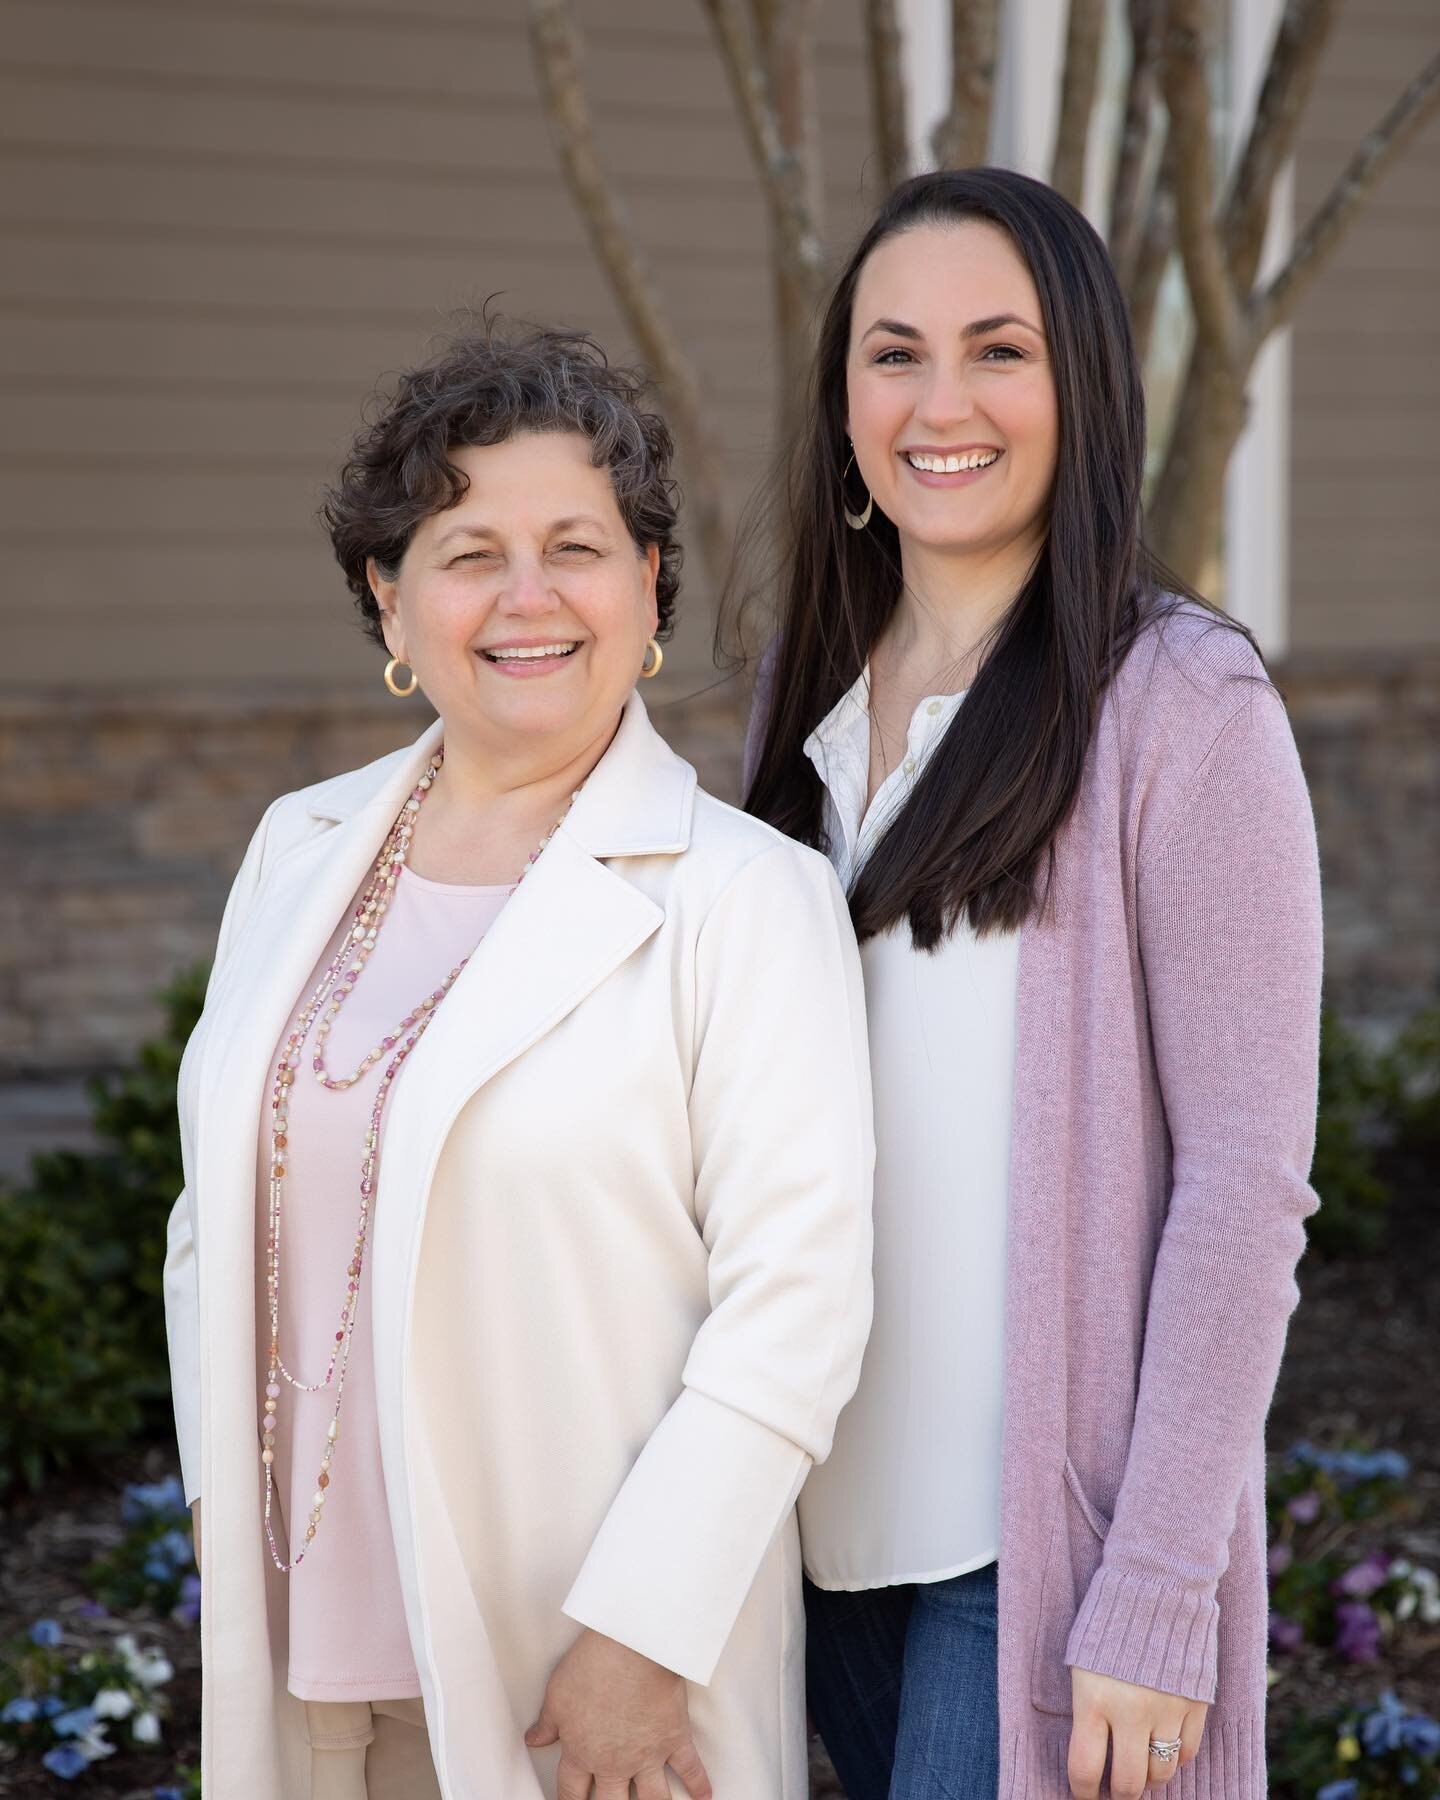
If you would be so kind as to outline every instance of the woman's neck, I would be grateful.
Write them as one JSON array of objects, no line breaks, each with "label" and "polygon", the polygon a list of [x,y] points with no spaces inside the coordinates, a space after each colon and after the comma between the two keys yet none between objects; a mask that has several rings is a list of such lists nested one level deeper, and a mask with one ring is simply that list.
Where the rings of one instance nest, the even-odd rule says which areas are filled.
[{"label": "woman's neck", "polygon": [[409,860],[416,873],[436,881],[461,884],[504,884],[517,880],[532,852],[546,837],[608,748],[618,728],[618,718],[583,743],[488,746],[450,725],[445,729],[445,765],[418,817]]},{"label": "woman's neck", "polygon": [[960,691],[973,681],[984,647],[1017,595],[1038,554],[1039,541],[1015,541],[997,550],[960,555],[939,551],[901,539],[902,590],[899,602],[875,650],[877,659],[892,677],[929,692]]}]

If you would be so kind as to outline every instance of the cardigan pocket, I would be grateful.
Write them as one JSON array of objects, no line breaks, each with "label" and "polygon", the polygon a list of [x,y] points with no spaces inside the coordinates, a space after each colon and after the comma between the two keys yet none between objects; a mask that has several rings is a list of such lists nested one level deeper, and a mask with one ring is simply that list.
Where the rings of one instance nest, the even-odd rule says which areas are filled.
[{"label": "cardigan pocket", "polygon": [[1049,1713],[1069,1715],[1072,1711],[1071,1675],[1065,1660],[1067,1641],[1082,1601],[1101,1562],[1110,1521],[1088,1497],[1072,1461],[1067,1455],[1042,1576],[1036,1640],[1032,1660],[1031,1697],[1034,1708]]}]

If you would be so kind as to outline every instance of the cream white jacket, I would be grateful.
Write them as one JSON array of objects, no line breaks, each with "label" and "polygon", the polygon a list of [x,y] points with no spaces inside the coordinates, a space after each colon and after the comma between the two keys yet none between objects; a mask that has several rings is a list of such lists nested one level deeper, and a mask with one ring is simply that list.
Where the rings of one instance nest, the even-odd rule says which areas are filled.
[{"label": "cream white jacket", "polygon": [[[553,1793],[556,1752],[524,1749],[551,1667],[585,1624],[686,1676],[697,1740],[721,1800],[804,1800],[803,1632],[793,1501],[855,1385],[869,1322],[871,1123],[861,978],[844,902],[827,861],[709,797],[654,731],[637,694],[579,800],[467,966],[397,1083],[389,1106],[368,1276],[387,1497],[436,1765],[447,1800],[533,1800]],[[307,1800],[310,1789],[303,1706],[287,1694],[284,1585],[262,1550],[254,1252],[255,1162],[269,1057],[306,978],[436,743],[438,725],[407,750],[274,803],[255,834],[224,915],[207,1004],[180,1071],[185,1190],[172,1215],[165,1288],[178,1435],[187,1496],[204,1496],[204,1782],[208,1800]]]}]

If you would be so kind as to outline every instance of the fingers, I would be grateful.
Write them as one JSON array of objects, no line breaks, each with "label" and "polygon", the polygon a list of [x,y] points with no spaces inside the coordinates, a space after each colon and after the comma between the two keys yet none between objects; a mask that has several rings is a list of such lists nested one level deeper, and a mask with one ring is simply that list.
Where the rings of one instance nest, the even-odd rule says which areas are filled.
[{"label": "fingers", "polygon": [[1138,1721],[1112,1722],[1112,1735],[1110,1789],[1111,1800],[1139,1800],[1150,1780],[1152,1767],[1159,1764],[1149,1755],[1149,1731]]},{"label": "fingers", "polygon": [[[1188,1714],[1167,1713],[1163,1718],[1153,1723],[1148,1734],[1147,1751],[1149,1762],[1149,1784],[1152,1789],[1166,1786],[1174,1778],[1182,1764],[1184,1739],[1183,1722]],[[1149,1742],[1172,1743],[1180,1739],[1181,1752],[1164,1759],[1149,1753]]]},{"label": "fingers", "polygon": [[669,1756],[669,1765],[684,1785],[692,1800],[713,1800],[713,1791],[709,1778],[693,1741],[687,1741],[682,1747]]},{"label": "fingers", "polygon": [[562,1755],[557,1774],[557,1800],[590,1800],[592,1781],[591,1773]]},{"label": "fingers", "polygon": [[643,1772],[634,1777],[636,1800],[670,1800],[670,1787],[663,1767]]},{"label": "fingers", "polygon": [[559,1738],[558,1727],[542,1707],[540,1718],[524,1733],[524,1740],[528,1747],[539,1748],[554,1744]]},{"label": "fingers", "polygon": [[1182,1745],[1177,1766],[1184,1766],[1194,1761],[1199,1751],[1208,1710],[1205,1705],[1195,1705],[1188,1709],[1184,1715],[1179,1733]]},{"label": "fingers", "polygon": [[1098,1800],[1109,1741],[1109,1728],[1103,1716],[1093,1711],[1077,1715],[1073,1723],[1069,1746],[1068,1773],[1071,1790],[1077,1800]]}]

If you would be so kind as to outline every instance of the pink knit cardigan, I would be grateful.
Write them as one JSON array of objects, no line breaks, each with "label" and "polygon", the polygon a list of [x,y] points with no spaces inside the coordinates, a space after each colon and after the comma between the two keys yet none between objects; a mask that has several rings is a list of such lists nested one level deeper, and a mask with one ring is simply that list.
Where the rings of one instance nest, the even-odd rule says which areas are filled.
[{"label": "pink knit cardigan", "polygon": [[[1314,1196],[1307,1183],[1315,1125],[1321,949],[1319,877],[1311,808],[1283,704],[1244,639],[1191,606],[1143,633],[1105,697],[1075,810],[1057,838],[1051,911],[1022,932],[1009,1215],[1000,1584],[1001,1800],[1059,1800],[1068,1795],[1069,1663],[1212,1704],[1200,1756],[1169,1785],[1175,1800],[1257,1800],[1266,1792],[1264,1728],[1267,1609],[1263,1436]],[[768,697],[763,670],[748,745],[754,753]]]}]

